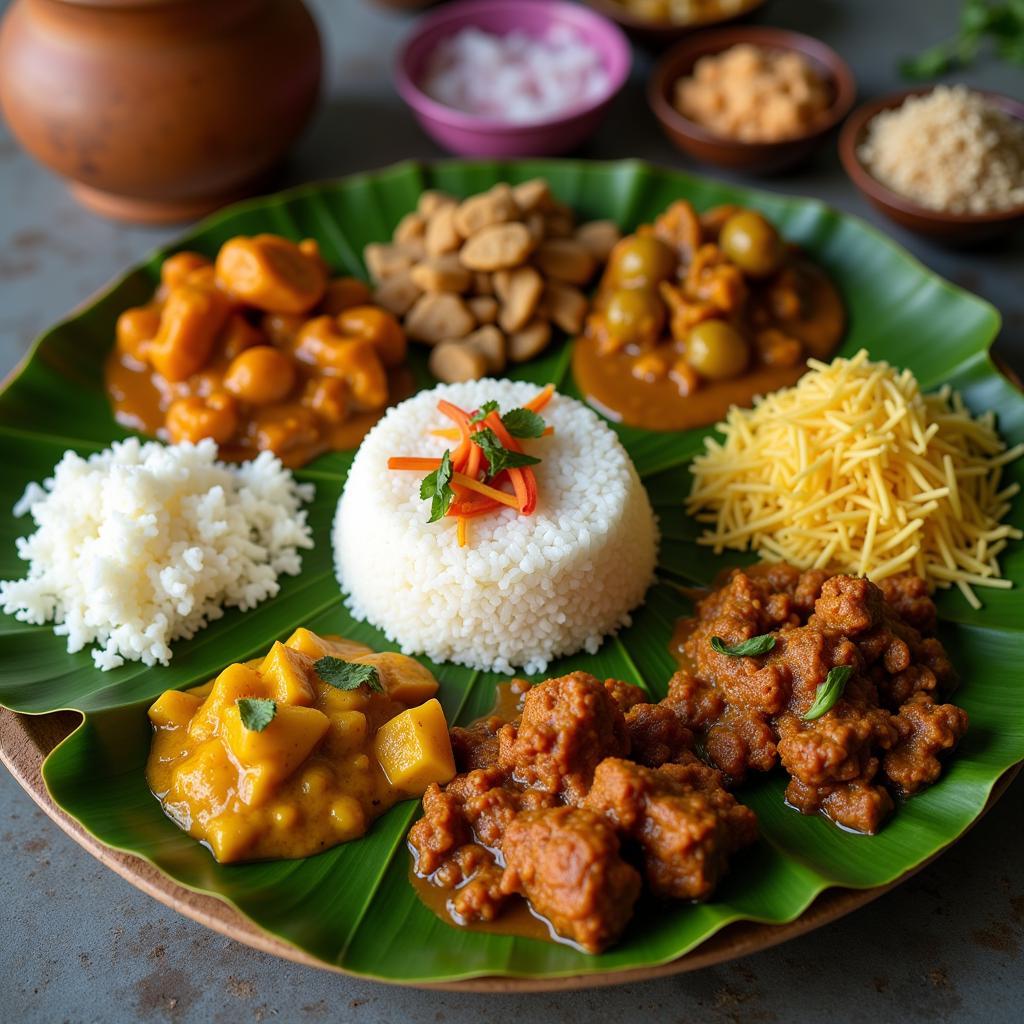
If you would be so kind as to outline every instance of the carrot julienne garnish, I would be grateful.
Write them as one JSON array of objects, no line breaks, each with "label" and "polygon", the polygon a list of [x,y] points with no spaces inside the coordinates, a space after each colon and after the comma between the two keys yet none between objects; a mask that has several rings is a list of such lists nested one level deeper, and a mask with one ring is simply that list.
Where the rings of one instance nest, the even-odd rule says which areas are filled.
[{"label": "carrot julienne garnish", "polygon": [[[440,457],[395,456],[388,459],[388,469],[428,473],[421,482],[420,497],[431,502],[430,523],[446,517],[456,518],[456,534],[460,547],[468,543],[468,519],[513,507],[520,515],[532,515],[536,510],[538,499],[537,480],[532,468],[540,459],[525,452],[520,441],[548,436],[554,432],[537,413],[547,405],[554,393],[554,385],[549,385],[522,406],[502,415],[495,401],[483,403],[479,409],[468,412],[443,399],[438,402],[438,411],[454,423],[455,427],[430,430],[431,434],[459,443]],[[512,487],[512,493],[502,488],[503,483]]]},{"label": "carrot julienne garnish", "polygon": [[[460,431],[456,428],[439,428],[429,431],[429,435],[449,440],[460,440],[462,435]],[[544,432],[542,436],[551,436],[554,432],[554,427],[549,425],[545,427]]]},{"label": "carrot julienne garnish", "polygon": [[525,408],[536,413],[540,411],[543,407],[547,405],[554,393],[555,387],[553,384],[549,383],[534,398],[525,403]]}]

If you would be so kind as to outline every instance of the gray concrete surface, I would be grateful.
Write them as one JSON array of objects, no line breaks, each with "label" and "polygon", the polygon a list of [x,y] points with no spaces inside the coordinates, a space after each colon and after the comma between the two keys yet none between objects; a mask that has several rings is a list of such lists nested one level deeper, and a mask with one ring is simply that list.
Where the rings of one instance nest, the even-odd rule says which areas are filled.
[{"label": "gray concrete surface", "polygon": [[[956,1021],[1000,1024],[1024,1017],[1024,957],[1024,783],[1017,781],[999,806],[961,843],[914,879],[870,907],[803,939],[730,965],[666,981],[587,993],[502,999],[397,990],[279,962],[212,934],[146,898],[87,856],[42,815],[5,772],[0,774],[0,1023],[166,1021],[176,1024],[276,1020],[468,1024],[601,1021],[820,1022]],[[15,363],[35,335],[130,263],[176,232],[118,227],[76,208],[55,178],[26,159],[0,124],[0,377]],[[328,93],[321,111],[284,172],[281,184],[348,173],[405,158],[440,156],[390,91],[390,56],[409,19],[377,11],[360,0],[314,0],[329,54]],[[809,31],[835,45],[853,65],[864,98],[899,87],[896,58],[951,32],[959,3],[952,0],[772,0],[759,20]],[[1006,321],[997,348],[1018,370],[1024,370],[1024,264],[1020,239],[968,253],[949,252],[904,234],[873,216],[847,182],[833,152],[828,148],[803,170],[764,182],[765,188],[817,197],[879,223],[937,271],[995,302]],[[583,155],[598,158],[637,157],[682,167],[682,157],[664,143],[641,97],[646,60],[639,60],[634,81]],[[1024,74],[989,60],[958,77],[976,85],[1024,96]]]}]

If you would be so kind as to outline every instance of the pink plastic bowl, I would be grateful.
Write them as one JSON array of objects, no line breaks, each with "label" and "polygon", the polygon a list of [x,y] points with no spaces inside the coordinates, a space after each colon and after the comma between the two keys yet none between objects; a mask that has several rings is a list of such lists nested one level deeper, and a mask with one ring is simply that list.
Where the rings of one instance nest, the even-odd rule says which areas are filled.
[{"label": "pink plastic bowl", "polygon": [[[424,130],[442,146],[459,155],[487,157],[539,156],[566,153],[581,144],[597,127],[611,101],[627,81],[633,56],[627,38],[613,22],[585,7],[559,0],[469,0],[449,5],[421,19],[398,55],[395,74],[398,92],[413,111]],[[418,87],[428,57],[441,40],[470,25],[495,34],[506,34],[517,29],[540,38],[552,24],[569,25],[602,56],[609,78],[607,94],[541,122],[511,123],[457,111],[430,98]]]}]

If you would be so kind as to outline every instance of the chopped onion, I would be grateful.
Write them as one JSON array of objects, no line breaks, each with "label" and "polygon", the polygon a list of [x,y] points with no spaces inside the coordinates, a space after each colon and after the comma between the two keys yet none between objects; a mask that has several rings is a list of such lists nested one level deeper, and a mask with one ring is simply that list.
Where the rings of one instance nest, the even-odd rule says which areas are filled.
[{"label": "chopped onion", "polygon": [[466,27],[440,43],[430,55],[420,87],[432,99],[456,110],[512,123],[527,123],[547,120],[575,107],[601,98],[609,88],[609,76],[598,51],[567,25],[552,25],[540,39],[517,29],[505,35],[492,34],[474,27]]}]

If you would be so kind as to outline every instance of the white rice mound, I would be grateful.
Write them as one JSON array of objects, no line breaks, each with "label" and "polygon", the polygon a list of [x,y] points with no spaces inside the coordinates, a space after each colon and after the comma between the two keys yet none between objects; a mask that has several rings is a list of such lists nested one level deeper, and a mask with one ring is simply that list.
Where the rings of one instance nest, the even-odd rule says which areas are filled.
[{"label": "white rice mound", "polygon": [[429,504],[418,496],[423,473],[387,470],[387,459],[396,456],[440,456],[453,443],[431,435],[429,431],[451,425],[436,408],[442,397],[469,411],[492,399],[504,414],[539,393],[535,384],[485,379],[436,387],[392,408],[364,439],[351,468],[336,514],[332,537],[337,575],[352,614],[383,630],[404,652],[508,674],[521,667],[527,674],[544,673],[550,660],[580,651],[596,652],[605,637],[630,623],[630,612],[641,603],[654,577],[658,539],[657,523],[647,495],[633,465],[614,432],[581,402],[556,394],[541,413],[554,435],[524,442],[525,450],[543,460],[535,469],[539,495],[537,511],[527,518],[510,509],[469,520],[469,544],[458,547],[454,517],[429,524]]},{"label": "white rice mound", "polygon": [[219,462],[213,440],[169,446],[130,438],[84,459],[68,450],[43,484],[31,483],[13,511],[18,516],[30,513],[38,529],[16,542],[19,557],[29,563],[27,579],[0,582],[3,611],[31,624],[55,621],[54,633],[67,637],[67,650],[74,653],[93,643],[92,659],[101,671],[119,667],[127,660],[166,665],[172,658],[171,641],[192,636],[231,606],[245,611],[279,592],[278,574],[298,575],[302,565],[298,549],[314,546],[301,503],[313,499],[313,485],[296,483],[289,471],[269,451],[237,467]]}]

